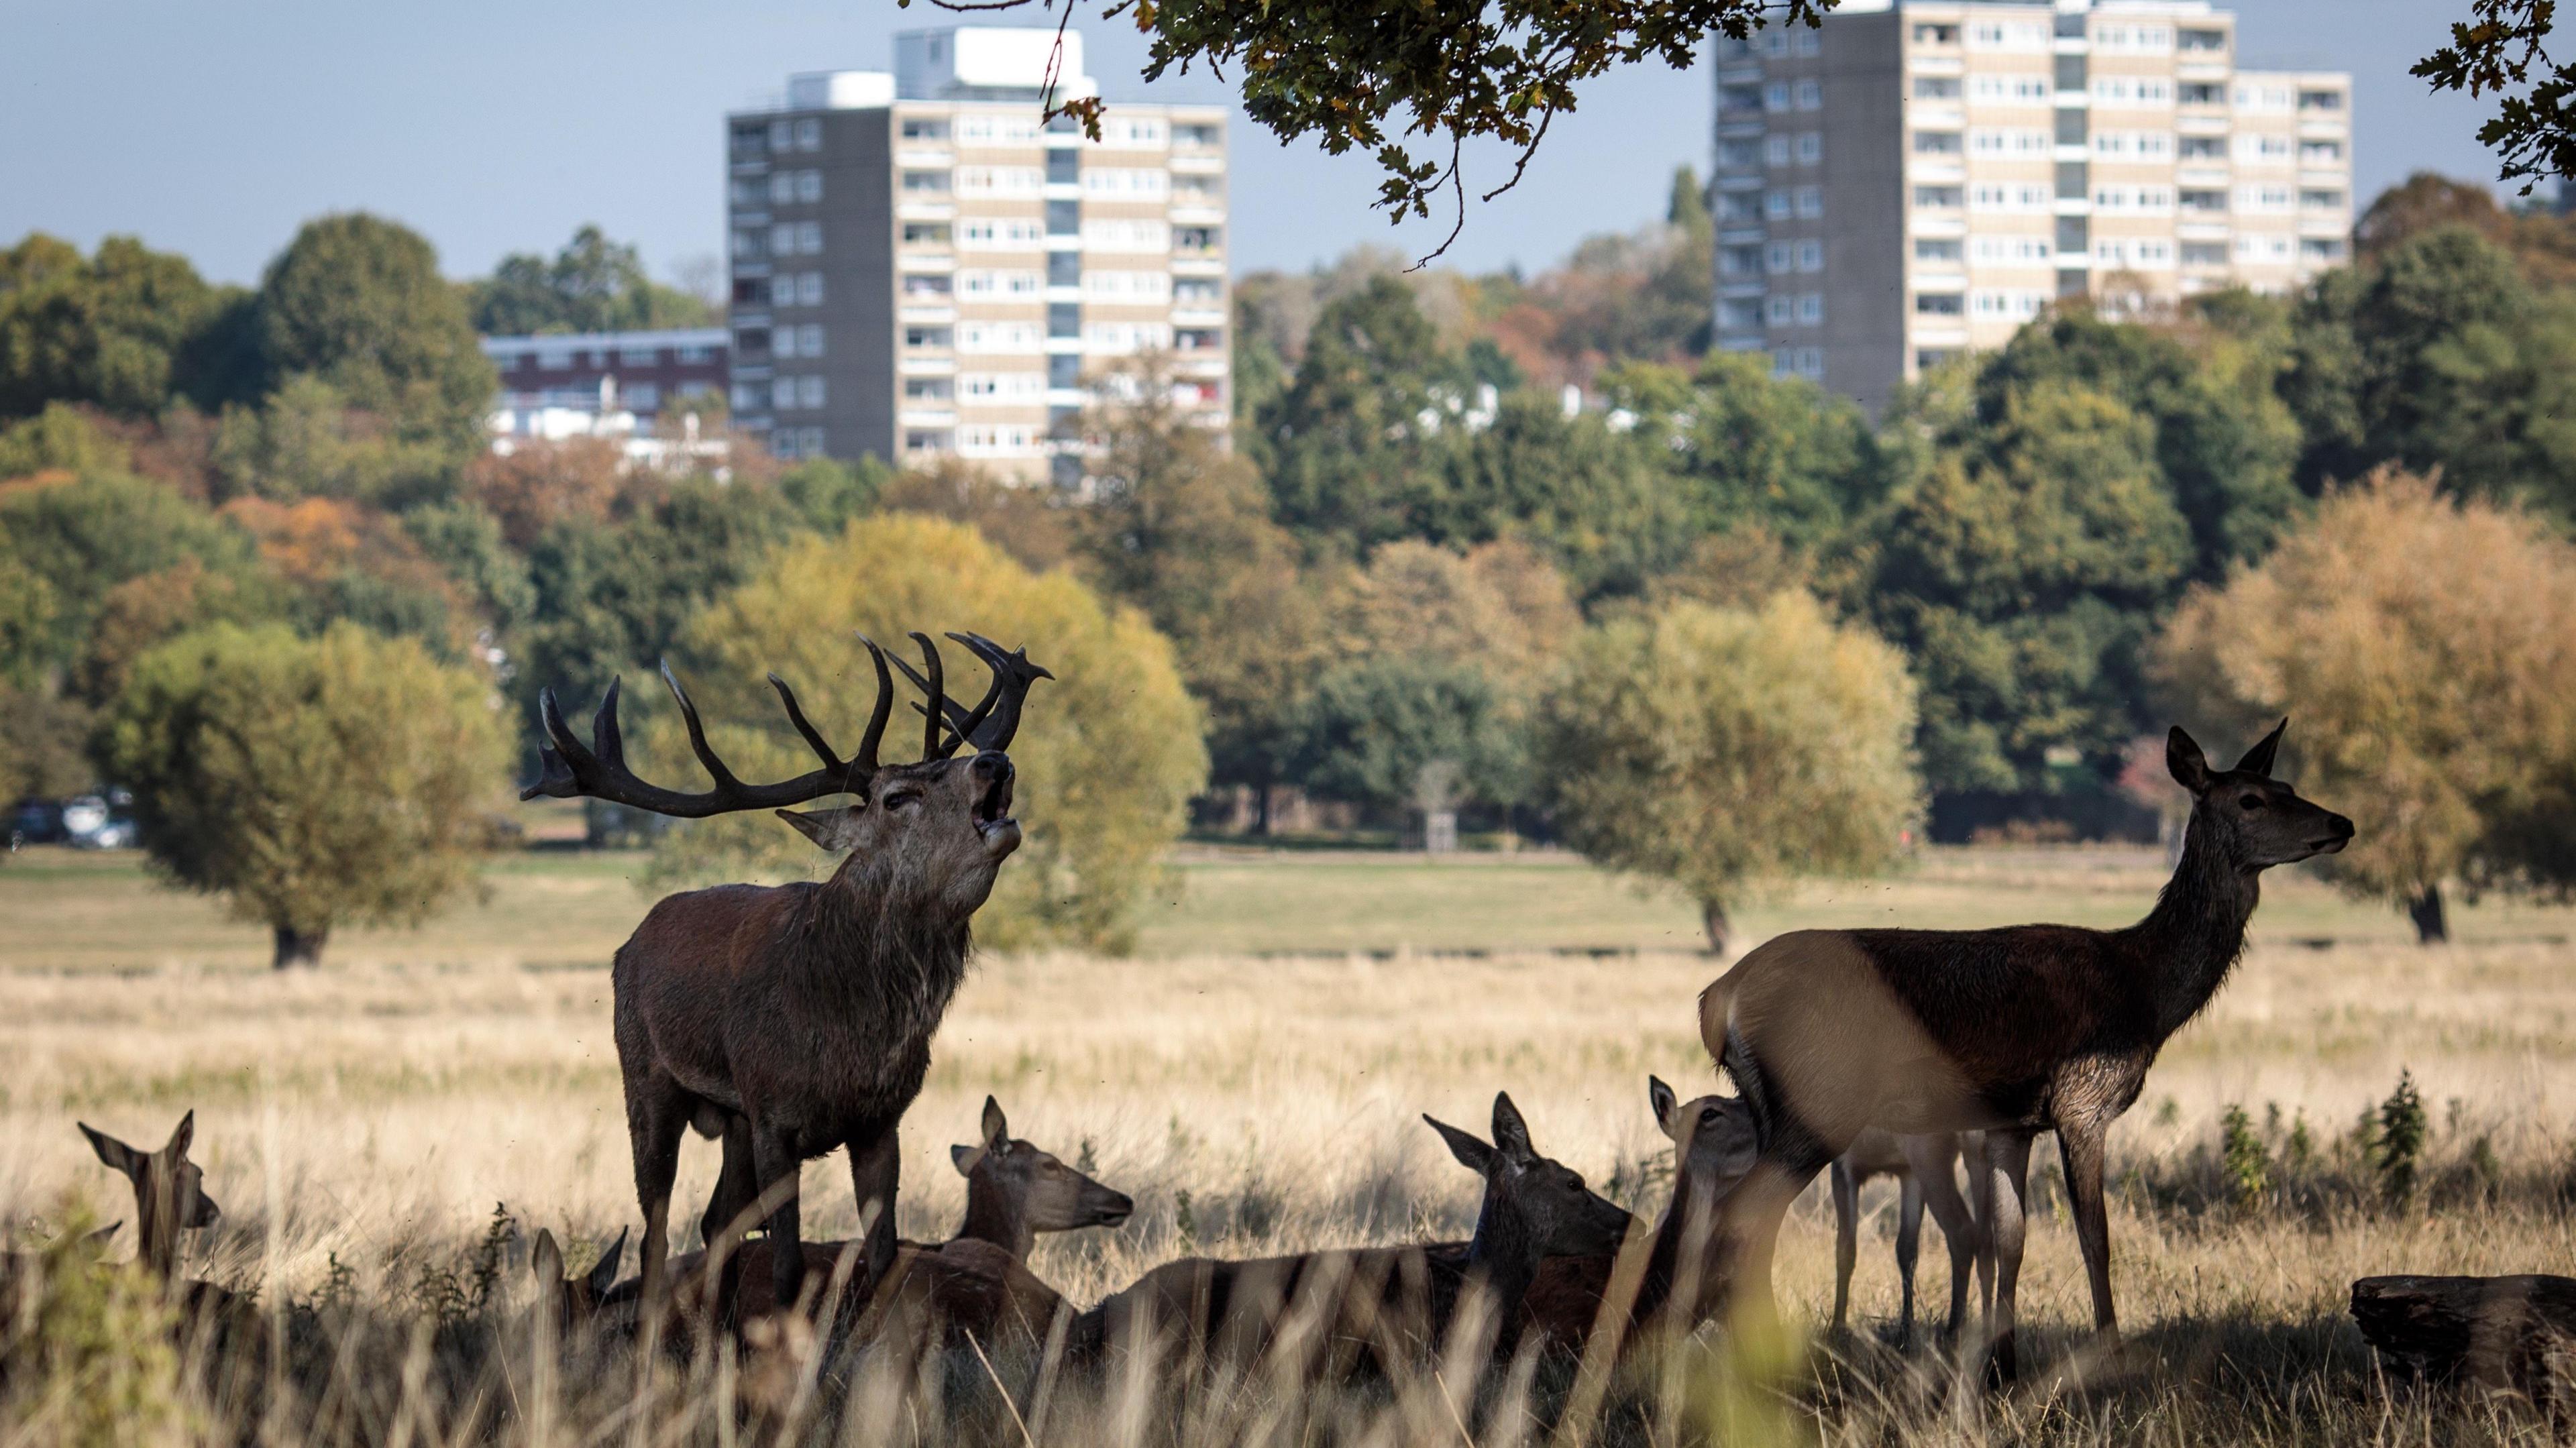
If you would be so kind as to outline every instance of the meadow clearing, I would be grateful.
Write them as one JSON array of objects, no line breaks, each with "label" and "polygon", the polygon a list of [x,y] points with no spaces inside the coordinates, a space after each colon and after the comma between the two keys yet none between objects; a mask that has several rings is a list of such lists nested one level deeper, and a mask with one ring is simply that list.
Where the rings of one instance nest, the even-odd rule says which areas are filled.
[{"label": "meadow clearing", "polygon": [[[2457,910],[2453,946],[2419,948],[2402,918],[2285,869],[2271,876],[2246,961],[2206,1014],[2174,1040],[2113,1138],[2115,1284],[2130,1342],[2117,1358],[2060,1374],[2090,1317],[2080,1261],[2062,1212],[2035,1222],[2022,1287],[2033,1379],[2009,1394],[1947,1393],[1937,1356],[1892,1352],[1891,1189],[1869,1193],[1851,1338],[1818,1342],[1767,1395],[1713,1399],[1672,1374],[1610,1436],[1657,1442],[1764,1437],[1837,1442],[2402,1442],[2547,1438],[2547,1425],[2504,1407],[2388,1388],[2343,1312],[2350,1279],[2379,1271],[2551,1271],[2569,1263],[2576,1138],[2576,910],[2491,900]],[[1494,1091],[1511,1091],[1540,1146],[1649,1218],[1662,1206],[1667,1149],[1646,1108],[1648,1071],[1695,1095],[1713,1080],[1693,1029],[1693,996],[1723,965],[1699,948],[1695,910],[1556,854],[1426,857],[1185,849],[1152,904],[1134,957],[984,956],[938,1034],[933,1075],[904,1128],[904,1235],[937,1240],[955,1225],[963,1190],[946,1157],[995,1093],[1015,1129],[1138,1199],[1128,1225],[1042,1242],[1032,1265],[1078,1304],[1173,1256],[1466,1235],[1476,1189],[1418,1120],[1423,1111],[1481,1129]],[[272,973],[266,935],[150,882],[133,857],[39,850],[0,862],[0,1207],[24,1241],[88,1205],[103,1222],[133,1205],[72,1128],[75,1117],[149,1146],[194,1106],[198,1159],[225,1217],[194,1246],[193,1269],[285,1301],[330,1294],[399,1310],[455,1278],[502,1203],[517,1232],[569,1234],[576,1263],[635,1217],[609,1014],[607,958],[644,910],[640,855],[526,852],[493,865],[486,898],[415,932],[342,931],[320,972]],[[1801,924],[2123,923],[2145,910],[2165,872],[2153,849],[1932,849],[1886,880],[1798,885],[1736,915],[1744,945]],[[1412,1411],[1397,1401],[1294,1424],[1203,1415],[1151,1423],[1064,1411],[1039,1426],[986,1407],[956,1420],[997,1441],[1512,1440],[1535,1420]],[[2400,1205],[2381,1202],[2353,1129],[2407,1070],[2431,1120],[2423,1187]],[[1832,1301],[1832,1220],[1812,1191],[1784,1235],[1778,1289],[1793,1325],[1821,1325]],[[855,1225],[846,1168],[830,1158],[805,1173],[807,1236],[846,1236]],[[2263,1190],[2232,1189],[2217,1154],[2220,1113],[2240,1105],[2263,1146]],[[684,1154],[680,1198],[703,1199],[716,1151],[694,1141]],[[1946,1257],[1927,1242],[1919,1284],[1927,1304],[1947,1301]],[[561,1442],[595,1441],[618,1426],[566,1421]],[[0,1441],[46,1441],[61,1424],[23,1422]],[[672,1426],[673,1441],[731,1431],[711,1418]]]}]

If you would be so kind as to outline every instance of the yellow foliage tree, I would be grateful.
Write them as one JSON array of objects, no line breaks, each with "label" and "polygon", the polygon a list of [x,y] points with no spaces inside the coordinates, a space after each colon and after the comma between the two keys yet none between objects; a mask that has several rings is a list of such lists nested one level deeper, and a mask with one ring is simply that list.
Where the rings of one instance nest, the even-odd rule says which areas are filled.
[{"label": "yellow foliage tree", "polygon": [[2302,791],[2353,818],[2358,831],[2352,846],[2321,863],[2347,890],[2404,904],[2427,942],[2447,936],[2441,886],[2454,879],[2482,887],[2565,887],[2576,880],[2576,548],[2523,512],[2441,496],[2429,479],[2386,468],[2332,496],[2264,561],[2188,598],[2157,645],[2153,668],[2179,709],[2215,729],[2255,730],[2286,714],[2297,721],[2286,738]]},{"label": "yellow foliage tree", "polygon": [[[745,778],[789,776],[812,764],[762,679],[773,669],[795,686],[806,711],[837,749],[853,748],[873,700],[874,676],[856,632],[909,651],[906,632],[974,631],[1026,652],[1057,677],[1036,683],[1011,753],[1020,771],[1015,808],[1027,835],[976,921],[981,939],[1007,948],[1060,943],[1115,951],[1133,944],[1133,908],[1183,824],[1185,805],[1207,776],[1199,712],[1181,684],[1170,644],[1135,610],[1111,607],[1064,569],[1033,574],[967,526],[914,513],[860,518],[837,538],[810,537],[782,550],[756,579],[703,611],[688,626],[672,661],[698,701],[717,751]],[[817,875],[830,865],[785,824],[762,814],[725,817],[669,831],[657,851],[656,880],[720,878],[747,870]],[[661,707],[644,733],[638,771],[690,788],[695,768],[670,708]],[[920,736],[915,694],[897,676],[898,718],[888,729],[884,757],[899,760]],[[986,678],[963,649],[944,645],[951,693],[971,704]]]},{"label": "yellow foliage tree", "polygon": [[1911,752],[1916,720],[1914,686],[1902,654],[1862,627],[1834,623],[1810,594],[1793,590],[1775,595],[1757,610],[1723,609],[1685,600],[1601,624],[1580,641],[1541,712],[1534,762],[1568,843],[1607,867],[1673,880],[1700,902],[1712,949],[1726,946],[1727,908],[1750,884],[1796,876],[1870,873],[1891,862],[1918,816],[1921,796]]}]

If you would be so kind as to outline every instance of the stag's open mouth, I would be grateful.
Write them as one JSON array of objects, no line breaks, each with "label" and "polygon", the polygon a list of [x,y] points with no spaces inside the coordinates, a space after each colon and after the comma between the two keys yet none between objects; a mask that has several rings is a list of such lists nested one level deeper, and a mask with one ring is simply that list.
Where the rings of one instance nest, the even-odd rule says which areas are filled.
[{"label": "stag's open mouth", "polygon": [[971,815],[972,821],[979,832],[989,837],[998,829],[1008,825],[1016,830],[1016,822],[1010,818],[1014,779],[1013,772],[1004,772],[994,779],[974,805]]}]

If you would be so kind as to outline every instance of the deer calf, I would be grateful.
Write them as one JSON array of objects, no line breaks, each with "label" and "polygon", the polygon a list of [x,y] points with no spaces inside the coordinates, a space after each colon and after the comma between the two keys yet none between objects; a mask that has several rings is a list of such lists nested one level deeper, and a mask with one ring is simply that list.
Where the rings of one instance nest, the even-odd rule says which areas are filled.
[{"label": "deer calf", "polygon": [[1112,1348],[1172,1360],[1247,1367],[1263,1359],[1330,1375],[1441,1351],[1470,1362],[1510,1356],[1518,1343],[1523,1302],[1549,1256],[1605,1254],[1616,1249],[1628,1226],[1628,1213],[1589,1191],[1575,1172],[1535,1152],[1522,1118],[1506,1093],[1494,1099],[1491,1143],[1426,1116],[1459,1162],[1483,1177],[1484,1191],[1474,1236],[1469,1243],[1324,1251],[1244,1261],[1185,1259],[1164,1264],[1086,1313],[1068,1340],[1084,1356]]},{"label": "deer calf", "polygon": [[536,1310],[551,1317],[558,1331],[568,1339],[590,1334],[604,1325],[626,1244],[628,1230],[622,1228],[591,1269],[577,1276],[567,1274],[564,1256],[550,1230],[540,1229],[531,1249],[530,1266],[537,1290]]},{"label": "deer calf", "polygon": [[1980,1224],[1958,1187],[1956,1174],[1964,1143],[1973,1174],[1983,1166],[1982,1133],[1927,1133],[1899,1135],[1874,1127],[1862,1131],[1831,1166],[1831,1193],[1836,1216],[1836,1288],[1832,1327],[1837,1333],[1846,1330],[1851,1279],[1857,1262],[1858,1191],[1876,1176],[1892,1176],[1900,1186],[1899,1219],[1894,1248],[1902,1286],[1899,1346],[1912,1346],[1920,1225],[1927,1203],[1943,1234],[1951,1261],[1951,1302],[1944,1332],[1954,1338],[1964,1324],[1972,1275],[1990,1286],[1993,1265]]}]

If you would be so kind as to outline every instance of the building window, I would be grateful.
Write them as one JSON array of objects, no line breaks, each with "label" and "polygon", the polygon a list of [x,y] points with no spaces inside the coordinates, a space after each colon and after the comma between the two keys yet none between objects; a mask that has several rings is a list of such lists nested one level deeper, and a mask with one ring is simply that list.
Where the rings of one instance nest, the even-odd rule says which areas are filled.
[{"label": "building window", "polygon": [[661,362],[660,349],[650,346],[620,348],[619,365],[631,367],[655,367]]},{"label": "building window", "polygon": [[2339,190],[2327,189],[2303,189],[2300,194],[2300,205],[2306,209],[2339,209],[2345,205],[2345,193]]},{"label": "building window", "polygon": [[791,149],[793,142],[793,129],[791,121],[781,119],[771,123],[769,128],[768,147],[772,153],[784,153]]},{"label": "building window", "polygon": [[1746,246],[1728,246],[1718,249],[1718,263],[1720,275],[1728,278],[1759,277],[1765,273],[1763,249]]},{"label": "building window", "polygon": [[822,137],[822,124],[819,118],[807,118],[797,121],[795,138],[797,149],[803,152],[813,152],[821,149]]},{"label": "building window", "polygon": [[[946,298],[953,294],[954,284],[950,276],[943,274],[910,273],[903,276],[902,292],[909,297]],[[968,278],[989,278],[991,273],[965,273]],[[976,290],[970,285],[969,292]]]},{"label": "building window", "polygon": [[1915,260],[1919,262],[1956,264],[1963,260],[1963,244],[1959,239],[1919,238],[1913,242]]},{"label": "building window", "polygon": [[2323,262],[2339,261],[2344,255],[2344,242],[2338,238],[2301,238],[2300,243],[2301,260]]},{"label": "building window", "polygon": [[928,223],[904,223],[902,234],[903,244],[911,246],[926,246],[945,247],[951,243],[952,234],[950,225],[944,222]]},{"label": "building window", "polygon": [[1913,138],[1913,151],[1919,155],[1932,155],[1955,156],[1962,153],[1962,136],[1956,131],[1916,131]]},{"label": "building window", "polygon": [[1796,82],[1796,106],[1799,111],[1812,111],[1822,109],[1822,92],[1820,82],[1810,79]]},{"label": "building window", "polygon": [[1824,299],[1821,293],[1807,293],[1799,296],[1796,309],[1796,320],[1800,326],[1812,326],[1821,325],[1824,319]]},{"label": "building window", "polygon": [[1963,295],[1953,292],[1925,292],[1916,294],[1914,311],[1921,315],[1943,317],[1958,317],[1964,315],[1965,308]]},{"label": "building window", "polygon": [[1824,266],[1824,243],[1818,239],[1807,239],[1797,243],[1796,269],[1803,273],[1821,272]]},{"label": "building window", "polygon": [[817,306],[823,303],[824,277],[821,272],[807,272],[797,277],[797,300],[800,305]]},{"label": "building window", "polygon": [[1962,82],[1956,77],[1917,76],[1912,80],[1912,96],[1918,100],[1943,101],[1954,101],[1962,98]]},{"label": "building window", "polygon": [[1221,128],[1213,124],[1180,124],[1173,127],[1172,139],[1175,147],[1206,148],[1218,146],[1221,142]]},{"label": "building window", "polygon": [[825,396],[825,379],[819,375],[810,375],[798,379],[799,400],[805,409],[818,409],[824,406]]},{"label": "building window", "polygon": [[1776,294],[1767,298],[1766,319],[1771,326],[1784,327],[1790,324],[1794,313],[1794,304],[1790,295]]},{"label": "building window", "polygon": [[2330,90],[2301,90],[2297,98],[2297,109],[2302,112],[2340,112],[2344,106],[2344,97],[2341,92]]},{"label": "building window", "polygon": [[1769,220],[1784,221],[1792,218],[1794,210],[1794,200],[1791,192],[1784,188],[1768,192],[1765,199],[1765,212]]},{"label": "building window", "polygon": [[2344,147],[2342,142],[2333,140],[2310,140],[2301,142],[2299,146],[2299,160],[2302,165],[2313,166],[2339,166],[2344,158]]},{"label": "building window", "polygon": [[904,332],[904,346],[909,349],[946,349],[952,345],[952,336],[948,327],[908,326]]},{"label": "building window", "polygon": [[1075,303],[1050,303],[1047,310],[1048,337],[1058,339],[1078,338],[1081,334],[1081,307]]},{"label": "building window", "polygon": [[1820,164],[1822,159],[1822,136],[1820,132],[1810,131],[1801,133],[1797,138],[1796,148],[1797,162],[1802,165]]},{"label": "building window", "polygon": [[1788,166],[1791,161],[1792,138],[1785,134],[1774,134],[1767,137],[1765,143],[1765,160],[1770,167],[1779,168]]},{"label": "building window", "polygon": [[797,173],[796,193],[798,202],[809,204],[818,203],[822,200],[823,182],[822,172],[808,169]]},{"label": "building window", "polygon": [[687,344],[676,349],[676,361],[681,365],[702,365],[711,363],[716,360],[713,347],[701,344]]},{"label": "building window", "polygon": [[1765,268],[1769,274],[1788,274],[1794,268],[1794,244],[1788,241],[1770,242],[1765,250]]},{"label": "building window", "polygon": [[1963,188],[1956,186],[1915,186],[1913,202],[1917,209],[1938,209],[1957,210],[1963,206]]},{"label": "building window", "polygon": [[1952,46],[1960,43],[1960,27],[1955,23],[1918,23],[1913,26],[1912,39],[1916,45]]},{"label": "building window", "polygon": [[801,325],[795,329],[798,337],[798,348],[801,355],[810,358],[824,356],[824,329],[821,324],[809,323]]},{"label": "building window", "polygon": [[1051,200],[1046,202],[1045,213],[1046,235],[1051,236],[1072,236],[1080,234],[1080,202],[1071,200]]},{"label": "building window", "polygon": [[945,120],[933,118],[913,117],[903,120],[900,132],[902,139],[909,141],[938,142],[948,139],[949,129]]},{"label": "building window", "polygon": [[906,170],[902,176],[901,187],[905,194],[919,196],[948,194],[951,189],[951,174],[946,171],[924,170]]},{"label": "building window", "polygon": [[1765,86],[1763,92],[1763,108],[1772,112],[1786,112],[1791,107],[1791,88],[1787,81],[1772,81]]},{"label": "building window", "polygon": [[795,408],[797,392],[795,378],[773,378],[771,389],[771,405],[774,410],[786,410]]}]

